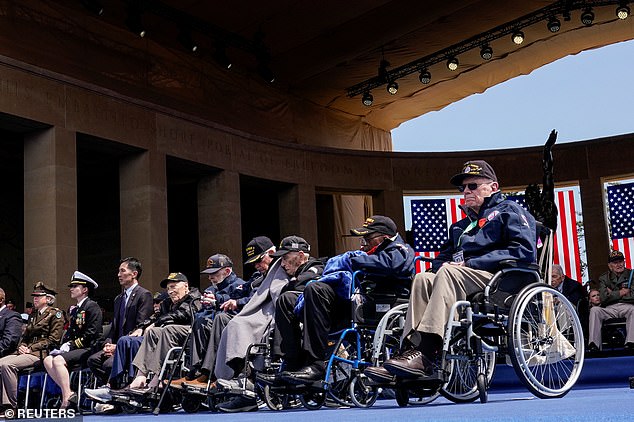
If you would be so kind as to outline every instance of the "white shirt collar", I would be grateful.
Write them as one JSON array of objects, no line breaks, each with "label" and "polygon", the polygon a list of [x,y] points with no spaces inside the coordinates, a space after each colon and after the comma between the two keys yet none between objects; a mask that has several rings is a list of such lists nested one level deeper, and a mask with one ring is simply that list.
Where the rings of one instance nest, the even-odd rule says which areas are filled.
[{"label": "white shirt collar", "polygon": [[135,283],[126,289],[125,290],[124,292],[127,298],[129,298],[132,292],[137,285],[138,287],[138,282],[135,282]]},{"label": "white shirt collar", "polygon": [[84,302],[89,298],[87,297],[86,297],[80,301],[77,305],[78,308],[82,306]]},{"label": "white shirt collar", "polygon": [[6,304],[1,307],[0,308],[0,313],[5,307],[6,309]]}]

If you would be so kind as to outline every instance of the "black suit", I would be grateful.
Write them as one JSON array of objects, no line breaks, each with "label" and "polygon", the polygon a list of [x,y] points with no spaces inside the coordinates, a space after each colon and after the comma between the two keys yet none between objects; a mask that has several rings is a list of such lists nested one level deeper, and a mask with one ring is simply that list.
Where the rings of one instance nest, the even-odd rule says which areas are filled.
[{"label": "black suit", "polygon": [[[105,343],[116,344],[119,338],[129,334],[138,326],[152,315],[153,311],[153,298],[151,293],[146,289],[137,284],[131,293],[126,305],[123,319],[121,319],[118,311],[125,301],[125,293],[123,292],[116,297],[114,303],[114,318],[109,328],[107,337]],[[101,350],[88,357],[88,365],[94,373],[104,385],[108,381],[113,365],[113,356],[108,356]]]},{"label": "black suit", "polygon": [[23,324],[20,314],[5,307],[0,312],[0,357],[6,356],[15,352],[22,334]]},{"label": "black suit", "polygon": [[576,307],[577,307],[581,299],[585,297],[585,291],[582,285],[578,282],[566,276],[565,277],[561,286],[561,291],[566,298]]}]

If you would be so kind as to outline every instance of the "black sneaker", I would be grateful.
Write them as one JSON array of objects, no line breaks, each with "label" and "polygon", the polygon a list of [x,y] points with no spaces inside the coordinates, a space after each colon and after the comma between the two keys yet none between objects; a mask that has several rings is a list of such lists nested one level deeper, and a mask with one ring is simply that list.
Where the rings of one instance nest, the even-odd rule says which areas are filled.
[{"label": "black sneaker", "polygon": [[588,353],[594,353],[599,352],[599,348],[593,343],[589,343],[586,350],[587,350]]},{"label": "black sneaker", "polygon": [[246,412],[253,411],[257,411],[258,407],[257,400],[255,397],[252,398],[240,395],[233,398],[233,399],[218,406],[217,407],[220,411],[228,413]]}]

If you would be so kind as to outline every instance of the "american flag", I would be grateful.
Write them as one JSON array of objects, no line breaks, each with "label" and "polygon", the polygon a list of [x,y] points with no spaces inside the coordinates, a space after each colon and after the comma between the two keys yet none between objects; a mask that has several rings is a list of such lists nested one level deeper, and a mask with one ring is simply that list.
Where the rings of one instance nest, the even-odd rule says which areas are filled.
[{"label": "american flag", "polygon": [[624,252],[626,267],[632,268],[632,253],[634,253],[634,183],[607,186],[607,193],[610,223],[610,236],[612,243],[612,248]]},{"label": "american flag", "polygon": [[[448,227],[465,216],[457,206],[464,201],[461,196],[441,199],[420,199],[411,201],[412,228],[414,241],[414,249],[417,255],[432,257],[437,256],[441,245],[447,239]],[[577,218],[574,193],[573,189],[555,189],[555,199],[559,212],[558,227],[554,237],[554,262],[561,265],[566,275],[579,281],[583,280],[585,276],[582,272],[578,233],[577,232]],[[524,196],[520,195],[509,195],[506,197],[525,207]],[[417,272],[430,268],[430,263],[422,263],[422,268],[417,264]]]}]

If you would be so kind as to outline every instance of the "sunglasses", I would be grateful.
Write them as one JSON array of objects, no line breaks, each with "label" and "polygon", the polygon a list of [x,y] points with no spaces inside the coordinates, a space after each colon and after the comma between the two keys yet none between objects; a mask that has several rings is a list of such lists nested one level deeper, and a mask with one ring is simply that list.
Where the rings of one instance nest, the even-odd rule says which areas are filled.
[{"label": "sunglasses", "polygon": [[467,188],[471,191],[475,191],[479,186],[487,184],[492,182],[485,182],[481,183],[473,183],[463,184],[457,187],[460,192],[464,192]]}]

